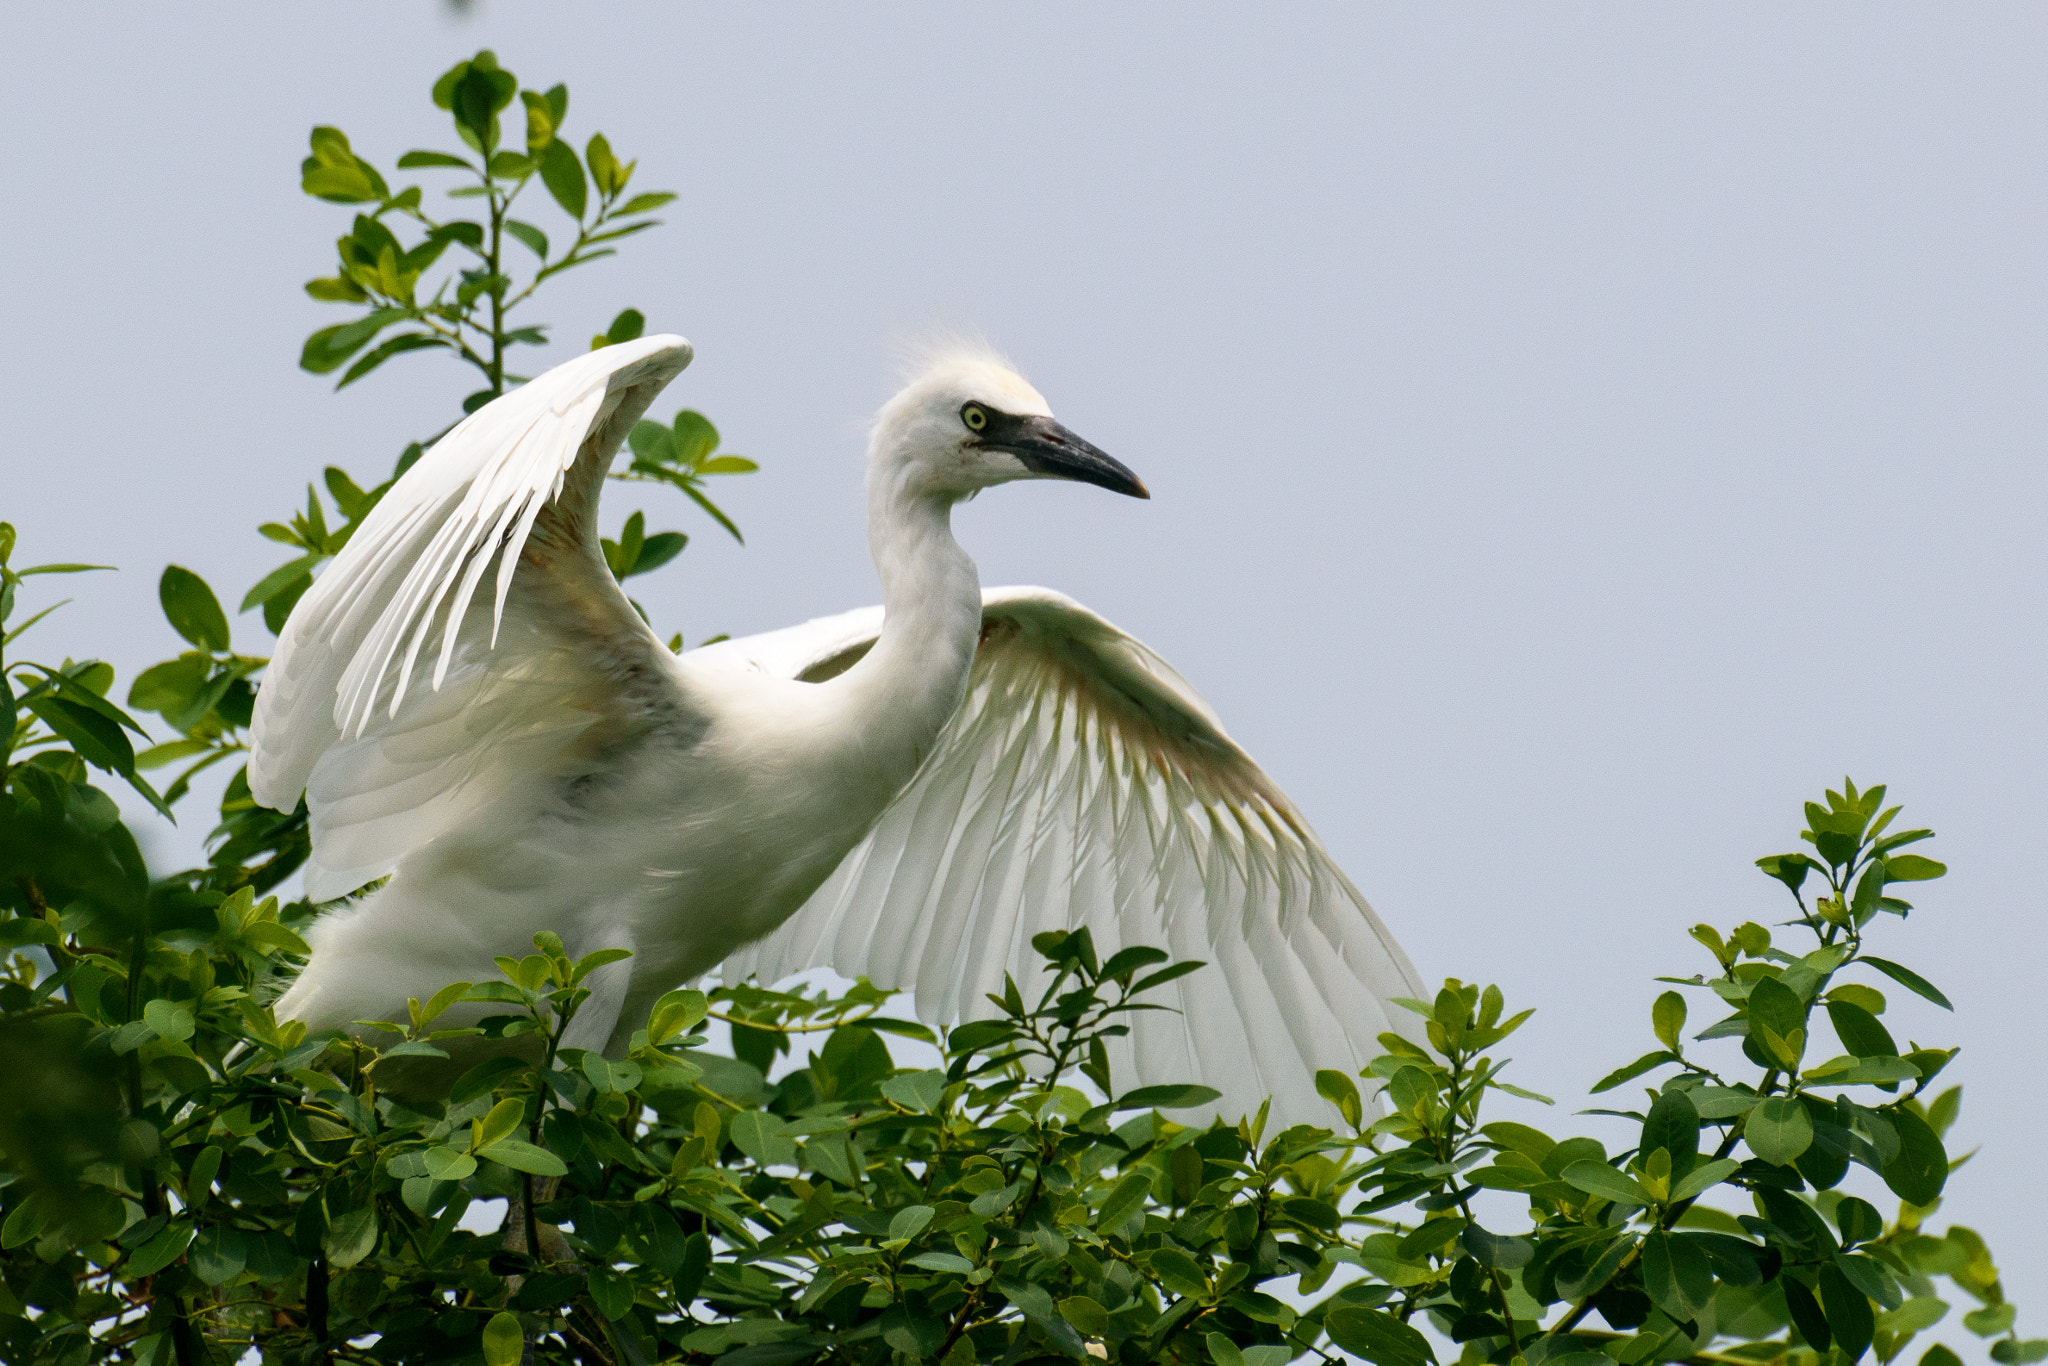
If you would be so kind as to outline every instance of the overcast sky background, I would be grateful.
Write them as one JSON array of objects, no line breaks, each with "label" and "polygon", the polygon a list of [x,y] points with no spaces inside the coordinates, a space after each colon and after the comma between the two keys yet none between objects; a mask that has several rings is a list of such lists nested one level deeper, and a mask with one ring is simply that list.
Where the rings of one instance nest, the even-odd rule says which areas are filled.
[{"label": "overcast sky background", "polygon": [[[859,511],[861,424],[893,385],[892,339],[939,321],[981,330],[1017,359],[1068,423],[1143,474],[1153,502],[1047,485],[997,491],[957,519],[986,583],[1039,582],[1071,593],[1150,642],[1195,682],[1312,820],[1430,977],[1490,981],[1539,1012],[1514,1047],[1520,1081],[1575,1108],[1591,1080],[1648,1048],[1652,975],[1708,967],[1685,927],[1782,918],[1790,905],[1750,860],[1796,846],[1801,801],[1843,777],[1887,782],[1954,869],[1875,950],[1919,967],[1959,1003],[1952,1018],[1884,982],[1897,1036],[1965,1046],[1947,1077],[1969,1084],[1951,1152],[1983,1147],[1942,1214],[1986,1233],[2036,1335],[2048,1282],[2043,917],[2043,402],[2048,10],[2037,6],[770,6],[483,4],[465,18],[434,7],[9,8],[0,29],[11,129],[1,144],[1,513],[21,526],[23,558],[117,563],[35,636],[36,653],[109,656],[123,676],[176,650],[153,589],[165,561],[201,571],[230,603],[285,553],[254,535],[331,462],[370,483],[474,385],[448,361],[407,357],[340,396],[294,366],[305,333],[345,315],[302,294],[349,215],[297,192],[308,127],[335,122],[377,163],[453,140],[426,89],[451,62],[486,44],[531,87],[568,82],[573,140],[603,129],[646,188],[680,191],[666,227],[551,288],[552,364],[629,304],[696,343],[699,358],[658,407],[701,407],[763,472],[727,486],[743,552],[676,500],[650,499],[652,522],[698,536],[677,567],[636,585],[662,630],[755,632],[875,599]],[[162,855],[178,856],[209,823],[197,797]],[[268,650],[255,615],[237,619],[238,645]],[[1953,1318],[1941,1336],[1981,1360]]]}]

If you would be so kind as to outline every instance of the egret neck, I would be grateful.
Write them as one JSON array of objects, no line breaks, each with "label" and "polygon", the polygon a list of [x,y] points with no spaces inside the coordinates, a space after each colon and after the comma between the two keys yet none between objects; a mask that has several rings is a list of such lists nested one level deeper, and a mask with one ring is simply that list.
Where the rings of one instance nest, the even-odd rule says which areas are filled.
[{"label": "egret neck", "polygon": [[964,698],[982,619],[981,592],[976,565],[953,537],[950,519],[955,497],[949,493],[917,488],[909,471],[878,454],[870,468],[867,539],[882,587],[884,620],[876,645],[857,664],[824,686],[837,687],[860,736],[861,749],[893,792],[912,775]]}]

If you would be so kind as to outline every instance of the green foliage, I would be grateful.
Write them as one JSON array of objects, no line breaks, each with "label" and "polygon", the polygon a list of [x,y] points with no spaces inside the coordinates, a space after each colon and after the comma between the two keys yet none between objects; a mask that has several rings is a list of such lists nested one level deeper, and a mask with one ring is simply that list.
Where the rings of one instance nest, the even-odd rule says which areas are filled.
[{"label": "green foliage", "polygon": [[[1806,807],[1805,851],[1758,861],[1796,903],[1785,925],[1693,926],[1708,959],[1649,1003],[1650,1050],[1595,1081],[1633,1134],[1625,1151],[1486,1114],[1490,1092],[1526,1097],[1495,1052],[1527,1020],[1498,989],[1451,980],[1414,1010],[1428,1048],[1390,1033],[1367,1069],[1316,1076],[1340,1126],[1269,1130],[1265,1115],[1184,1124],[1220,1098],[1198,1082],[1122,1089],[1108,1048],[1151,988],[1202,966],[1136,947],[1101,962],[1086,931],[1040,935],[1043,975],[990,997],[990,1017],[940,1032],[889,1014],[885,991],[777,992],[749,982],[667,994],[618,1059],[562,1042],[615,950],[573,959],[546,933],[488,983],[452,983],[397,1022],[315,1037],[270,1008],[317,908],[274,892],[306,854],[304,813],[265,812],[231,779],[206,867],[154,874],[93,769],[115,775],[166,814],[200,769],[242,753],[263,657],[237,653],[222,604],[200,577],[173,565],[158,584],[166,619],[191,648],[136,677],[127,702],[171,731],[160,744],[114,702],[108,665],[18,659],[17,599],[33,577],[91,566],[12,567],[16,532],[0,523],[0,1299],[0,1357],[12,1362],[356,1362],[895,1362],[1161,1361],[1271,1366],[1306,1356],[1428,1366],[1455,1350],[1461,1363],[1892,1362],[1951,1313],[2004,1364],[2048,1359],[2048,1342],[2021,1338],[1989,1251],[1971,1230],[1928,1226],[1955,1166],[1945,1145],[1961,1093],[1934,1085],[1954,1051],[1910,1042],[1950,1001],[1909,967],[1866,951],[1903,884],[1942,876],[1876,789],[1843,788]],[[467,153],[409,152],[399,167],[466,169],[485,214],[469,225],[431,222],[336,130],[316,130],[303,188],[326,201],[371,207],[342,242],[343,271],[311,292],[367,310],[308,352],[329,371],[399,321],[504,383],[505,311],[551,271],[597,256],[602,225],[655,209],[600,137],[579,157],[561,137],[567,90],[526,91],[486,53],[449,71],[433,91]],[[300,514],[261,530],[299,553],[243,599],[272,628],[385,492],[330,468]],[[752,469],[699,413],[636,427],[625,477],[673,484],[737,537],[700,482]],[[633,514],[604,555],[621,581],[671,561],[687,542]],[[578,225],[562,256],[506,210],[531,179]],[[522,294],[498,278],[501,233],[546,262]],[[487,262],[427,291],[419,281],[450,243]],[[628,309],[594,343],[631,341],[645,320]],[[501,146],[515,97],[526,115],[524,152]],[[174,764],[178,775],[159,795],[141,773]],[[401,249],[383,219],[425,232]],[[1960,1361],[1936,1343],[1924,1366]]]}]

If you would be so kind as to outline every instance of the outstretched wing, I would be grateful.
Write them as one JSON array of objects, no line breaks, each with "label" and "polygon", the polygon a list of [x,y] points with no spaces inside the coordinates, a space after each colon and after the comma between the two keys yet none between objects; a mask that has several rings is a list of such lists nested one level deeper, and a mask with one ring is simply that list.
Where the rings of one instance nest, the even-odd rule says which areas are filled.
[{"label": "outstretched wing", "polygon": [[403,854],[419,847],[595,726],[632,726],[675,706],[673,659],[636,613],[603,562],[595,526],[597,501],[614,452],[655,396],[692,358],[682,337],[659,336],[599,349],[552,370],[465,418],[400,478],[294,607],[259,690],[252,727],[250,791],[264,805],[289,810],[306,793],[314,832],[307,892],[317,900],[341,895],[391,871]]},{"label": "outstretched wing", "polygon": [[[1043,588],[990,589],[967,698],[913,781],[823,887],[780,930],[729,959],[727,973],[771,979],[815,965],[913,991],[919,1013],[937,1021],[986,1016],[1007,971],[1028,991],[1042,971],[1030,938],[1043,930],[1088,927],[1100,955],[1140,943],[1212,965],[1169,984],[1156,995],[1175,1012],[1140,1012],[1110,1054],[1115,1075],[1144,1084],[1197,1080],[1220,1088],[1231,1106],[1247,1109],[1271,1094],[1276,1121],[1331,1123],[1335,1112],[1314,1092],[1313,1071],[1327,1066],[1354,1073],[1381,1051],[1376,1036],[1396,1027],[1391,997],[1426,995],[1411,962],[1286,797],[1229,737],[1203,699],[1153,651],[1071,600]],[[715,647],[729,664],[818,680],[850,666],[879,631],[880,610],[869,609]]]}]

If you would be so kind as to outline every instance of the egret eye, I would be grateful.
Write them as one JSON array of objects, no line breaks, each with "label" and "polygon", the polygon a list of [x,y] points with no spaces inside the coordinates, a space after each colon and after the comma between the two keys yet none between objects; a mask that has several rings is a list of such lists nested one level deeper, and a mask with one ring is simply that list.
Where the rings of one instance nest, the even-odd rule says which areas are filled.
[{"label": "egret eye", "polygon": [[971,403],[963,406],[961,414],[963,422],[971,431],[980,432],[988,425],[987,413],[980,406]]}]

